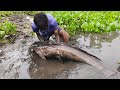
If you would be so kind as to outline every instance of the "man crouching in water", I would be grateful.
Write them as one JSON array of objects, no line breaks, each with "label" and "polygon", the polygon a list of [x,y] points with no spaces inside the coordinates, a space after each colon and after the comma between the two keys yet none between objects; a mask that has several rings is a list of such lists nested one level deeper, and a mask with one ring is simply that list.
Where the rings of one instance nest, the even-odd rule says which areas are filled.
[{"label": "man crouching in water", "polygon": [[33,31],[37,34],[38,39],[41,41],[41,39],[45,41],[49,40],[52,35],[55,35],[55,40],[57,44],[60,44],[60,39],[62,39],[64,43],[64,44],[68,43],[69,39],[69,34],[64,30],[60,27],[59,26],[55,19],[52,15],[43,13],[44,12],[39,12],[41,13],[37,13],[34,17],[34,22],[32,23],[32,27]]}]

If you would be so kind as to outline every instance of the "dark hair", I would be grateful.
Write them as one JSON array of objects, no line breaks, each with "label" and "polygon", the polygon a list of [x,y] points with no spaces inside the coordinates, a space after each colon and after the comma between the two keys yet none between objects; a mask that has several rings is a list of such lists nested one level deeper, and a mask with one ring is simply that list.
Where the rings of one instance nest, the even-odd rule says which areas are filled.
[{"label": "dark hair", "polygon": [[34,17],[34,22],[37,27],[41,30],[43,30],[47,29],[48,25],[48,20],[47,16],[44,12],[41,12],[37,13]]}]

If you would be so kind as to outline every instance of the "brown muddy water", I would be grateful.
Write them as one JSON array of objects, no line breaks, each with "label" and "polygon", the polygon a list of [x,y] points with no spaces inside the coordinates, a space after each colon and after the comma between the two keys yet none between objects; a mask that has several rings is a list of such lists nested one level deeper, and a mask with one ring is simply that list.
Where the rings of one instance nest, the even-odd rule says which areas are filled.
[{"label": "brown muddy water", "polygon": [[[16,24],[18,28],[16,30],[20,32],[20,35],[16,38],[15,42],[11,44],[7,44],[2,46],[0,46],[0,78],[3,79],[105,79],[104,75],[101,72],[101,71],[89,65],[82,63],[67,60],[63,63],[60,62],[62,61],[55,59],[49,59],[46,61],[40,59],[39,56],[34,53],[30,50],[30,47],[34,42],[39,41],[35,35],[34,36],[29,34],[29,32],[33,29],[31,29],[29,20],[25,18],[27,17],[25,16],[14,16],[7,18],[8,19]],[[77,46],[91,54],[96,56],[101,59],[104,63],[109,65],[111,69],[118,70],[119,65],[118,62],[120,62],[120,54],[119,56],[120,50],[120,32],[116,31],[118,32],[114,32],[107,34],[101,35],[97,34],[93,34],[81,33],[75,37],[74,36],[71,42],[70,40],[70,44],[72,44],[77,45]],[[120,76],[117,77],[119,80]],[[110,77],[113,78],[115,77]]]}]

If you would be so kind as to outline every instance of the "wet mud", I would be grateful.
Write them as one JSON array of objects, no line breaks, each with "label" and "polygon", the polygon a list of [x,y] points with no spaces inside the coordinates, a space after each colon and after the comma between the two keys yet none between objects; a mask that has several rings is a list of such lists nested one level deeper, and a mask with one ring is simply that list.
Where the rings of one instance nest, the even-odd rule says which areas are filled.
[{"label": "wet mud", "polygon": [[[30,34],[30,33],[32,30],[30,21],[27,19],[25,18],[29,16],[10,16],[12,17],[8,17],[7,19],[13,22],[17,25],[17,30],[19,33],[14,42],[10,44],[0,45],[0,78],[3,79],[104,79],[105,77],[100,70],[96,69],[93,67],[89,65],[82,63],[66,60],[63,64],[59,59],[53,58],[47,59],[47,61],[40,59],[38,55],[31,51],[30,47],[34,42],[38,42],[39,41],[35,35]],[[113,32],[110,34],[101,35],[97,34],[92,34],[80,33],[80,35],[76,35],[76,37],[73,37],[69,43],[73,45],[77,45],[80,48],[88,52],[93,55],[97,56],[99,58],[105,63],[110,65],[112,69],[118,70],[119,68],[119,64],[116,62],[120,62],[120,54],[119,56],[120,50],[120,46],[119,48],[120,40],[120,33],[118,32]],[[115,79],[120,77],[120,75],[118,75]],[[114,80],[114,77],[110,77],[113,78]]]}]

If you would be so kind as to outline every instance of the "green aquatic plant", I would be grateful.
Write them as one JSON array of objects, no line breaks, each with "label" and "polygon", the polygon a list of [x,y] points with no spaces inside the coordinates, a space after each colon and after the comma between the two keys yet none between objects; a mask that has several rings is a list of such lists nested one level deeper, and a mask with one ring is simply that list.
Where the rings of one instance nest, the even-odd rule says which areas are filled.
[{"label": "green aquatic plant", "polygon": [[110,31],[120,30],[120,12],[118,11],[46,11],[46,13],[49,13],[53,15],[56,19],[60,26],[66,29],[71,36],[72,36],[82,31],[85,32],[101,33],[112,32]]},{"label": "green aquatic plant", "polygon": [[0,39],[4,39],[5,35],[14,35],[16,32],[16,27],[17,29],[16,25],[9,21],[6,20],[2,23],[0,23]]},{"label": "green aquatic plant", "polygon": [[[56,20],[62,28],[63,28],[72,36],[79,33],[80,32],[98,33],[107,33],[113,31],[120,30],[120,11],[43,11],[43,12],[52,14],[55,18]],[[23,14],[28,15],[33,15],[33,16],[37,13],[41,11],[0,11],[1,16],[16,14],[17,15]],[[3,31],[0,33],[4,33]]]}]

